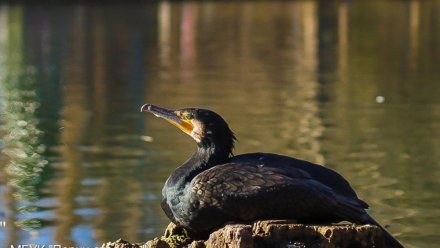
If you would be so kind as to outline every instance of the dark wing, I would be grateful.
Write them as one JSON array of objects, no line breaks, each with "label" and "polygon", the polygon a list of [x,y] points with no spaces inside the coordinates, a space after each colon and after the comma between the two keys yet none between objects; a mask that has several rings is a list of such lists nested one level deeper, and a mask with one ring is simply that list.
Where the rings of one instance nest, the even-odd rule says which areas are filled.
[{"label": "dark wing", "polygon": [[[200,197],[200,203],[202,206],[207,204],[212,205],[218,205],[219,201],[223,201],[229,197],[236,197],[249,195],[281,185],[285,185],[289,179],[289,178],[273,169],[258,165],[230,163],[228,164],[218,165],[196,176],[192,182],[192,193]],[[308,177],[306,175],[298,174],[298,176]]]},{"label": "dark wing", "polygon": [[252,153],[248,154],[244,154],[236,156],[231,159],[231,162],[238,163],[262,163],[266,166],[282,169],[284,171],[302,171],[315,180],[327,186],[339,195],[343,195],[347,198],[354,200],[364,208],[369,208],[368,204],[358,198],[357,195],[345,178],[335,171],[329,168],[303,160],[276,154],[264,153]]},{"label": "dark wing", "polygon": [[355,217],[364,212],[363,208],[342,196],[337,195],[331,188],[311,178],[309,174],[301,170],[286,170],[279,168],[271,167],[256,163],[230,163],[217,166],[205,171],[194,178],[191,184],[191,188],[193,199],[198,201],[200,208],[216,209],[225,213],[232,220],[243,220],[248,221],[260,219],[295,219],[306,222],[311,221],[338,221],[346,218],[337,213],[347,210]]}]

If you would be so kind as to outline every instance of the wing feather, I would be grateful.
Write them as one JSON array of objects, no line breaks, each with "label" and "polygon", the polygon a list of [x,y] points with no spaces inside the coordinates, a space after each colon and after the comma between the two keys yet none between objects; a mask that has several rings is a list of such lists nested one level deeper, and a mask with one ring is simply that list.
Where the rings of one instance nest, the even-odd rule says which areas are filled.
[{"label": "wing feather", "polygon": [[[193,195],[199,202],[201,208],[214,208],[222,211],[236,219],[247,220],[270,218],[311,219],[315,218],[321,220],[328,218],[332,220],[343,216],[332,216],[337,208],[339,213],[345,208],[352,212],[351,208],[363,213],[363,208],[336,193],[329,187],[311,178],[309,174],[299,169],[294,169],[287,171],[279,168],[249,163],[230,163],[213,167],[196,176],[191,183],[191,188]],[[347,206],[340,209],[343,204]]]}]

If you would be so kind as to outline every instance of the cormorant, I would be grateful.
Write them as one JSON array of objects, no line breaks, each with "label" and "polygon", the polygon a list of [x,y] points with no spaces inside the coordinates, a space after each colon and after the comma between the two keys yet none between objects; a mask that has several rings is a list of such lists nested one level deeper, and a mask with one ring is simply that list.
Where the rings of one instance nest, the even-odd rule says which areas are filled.
[{"label": "cormorant", "polygon": [[233,156],[232,152],[236,138],[226,122],[221,116],[207,109],[187,108],[173,111],[150,104],[144,104],[141,108],[141,112],[149,112],[168,121],[193,138],[197,144],[197,151],[185,162],[174,171],[167,180],[162,191],[162,207],[168,217],[176,224],[184,227],[195,233],[208,233],[228,222],[247,222],[266,219],[294,219],[302,223],[328,223],[344,221],[360,224],[372,224],[382,228],[388,247],[404,247],[395,239],[364,210],[370,206],[359,198],[349,184],[340,174],[326,167],[294,158],[275,154],[263,153],[252,153]]}]

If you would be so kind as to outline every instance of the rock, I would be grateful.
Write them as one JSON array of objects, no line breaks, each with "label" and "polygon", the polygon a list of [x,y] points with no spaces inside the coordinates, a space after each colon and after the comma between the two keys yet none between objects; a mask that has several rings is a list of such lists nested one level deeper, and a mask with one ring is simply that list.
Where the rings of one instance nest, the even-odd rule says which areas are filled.
[{"label": "rock", "polygon": [[255,243],[255,247],[287,247],[298,248],[302,247],[313,248],[329,248],[338,247],[342,248],[347,247],[385,247],[384,241],[381,230],[377,226],[367,225],[310,225],[298,224],[283,220],[272,220],[268,221],[258,221],[253,224],[252,234]]},{"label": "rock", "polygon": [[230,224],[210,234],[209,238],[205,243],[206,248],[223,247],[231,247],[250,248],[254,247],[254,241],[252,235],[252,225],[236,224]]},{"label": "rock", "polygon": [[136,244],[132,244],[127,241],[126,241],[122,239],[118,239],[117,241],[113,242],[107,242],[107,243],[102,245],[101,248],[139,248],[140,246]]},{"label": "rock", "polygon": [[113,243],[108,243],[101,248],[129,248],[133,247],[166,248],[176,248],[180,247],[201,248],[227,247],[230,248],[250,248],[255,247],[259,248],[268,247],[305,248],[326,248],[373,247],[380,248],[385,247],[382,231],[378,227],[371,225],[305,225],[286,220],[269,220],[265,221],[257,221],[251,224],[227,224],[222,228],[210,234],[208,240],[192,240],[189,232],[183,228],[177,226],[172,223],[168,226],[163,237],[148,241],[144,246],[136,244],[131,244],[121,239]]},{"label": "rock", "polygon": [[156,238],[154,239],[149,241],[144,245],[148,248],[171,248],[170,244],[165,241],[158,238]]}]

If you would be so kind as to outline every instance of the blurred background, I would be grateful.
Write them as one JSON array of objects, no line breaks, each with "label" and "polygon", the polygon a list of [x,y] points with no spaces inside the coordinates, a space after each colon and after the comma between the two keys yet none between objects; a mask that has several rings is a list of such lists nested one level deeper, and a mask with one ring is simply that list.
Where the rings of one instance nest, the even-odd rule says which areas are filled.
[{"label": "blurred background", "polygon": [[262,151],[284,154],[323,164],[338,171],[348,179],[361,197],[371,205],[370,213],[407,247],[438,247],[440,220],[440,1],[358,1],[202,1],[117,4],[83,3],[57,4],[0,4],[0,188],[0,247],[22,244],[58,244],[66,246],[95,246],[121,237],[132,242],[141,242],[161,234],[169,221],[160,208],[161,189],[168,175],[191,155],[196,146],[190,138],[166,122],[139,112],[140,105],[147,102],[170,108],[205,107],[220,113],[229,123],[239,139],[235,153]]}]

